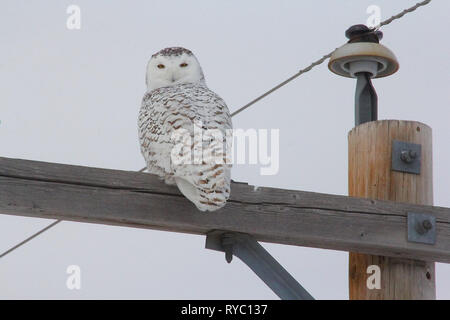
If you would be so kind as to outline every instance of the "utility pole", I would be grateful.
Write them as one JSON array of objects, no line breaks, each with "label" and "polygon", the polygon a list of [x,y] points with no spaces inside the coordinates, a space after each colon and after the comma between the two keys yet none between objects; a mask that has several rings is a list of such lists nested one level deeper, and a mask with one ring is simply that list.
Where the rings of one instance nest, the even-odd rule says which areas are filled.
[{"label": "utility pole", "polygon": [[[349,155],[349,196],[410,203],[432,205],[433,201],[432,182],[432,141],[431,128],[419,122],[390,120],[368,122],[357,126],[348,135]],[[362,299],[367,300],[418,299],[435,299],[435,263],[416,260],[371,255],[349,252],[349,292],[351,300]],[[402,152],[410,153],[407,147],[397,153],[395,140],[422,146],[414,161],[420,161],[420,174],[392,170],[392,162],[402,159],[393,159],[392,155],[401,157]],[[367,273],[369,266],[379,266],[380,274],[380,289],[374,288],[370,289],[367,285],[367,280],[371,273]],[[370,237],[371,233],[361,229],[361,237]],[[405,237],[407,236],[405,226]]]},{"label": "utility pole", "polygon": [[[396,72],[399,66],[396,57],[390,50],[379,43],[382,38],[382,33],[362,25],[354,25],[345,32],[349,42],[337,50],[330,59],[329,66],[330,70],[339,75],[357,79],[355,98],[355,128],[348,134],[349,182],[349,196],[427,205],[433,205],[432,176],[432,141],[431,128],[419,122],[391,120],[378,121],[378,101],[376,91],[370,79],[388,76]],[[435,270],[433,262],[349,252],[349,294],[351,300],[372,299],[376,300],[397,299],[435,299]],[[408,241],[421,243],[425,246],[434,244],[436,231],[435,224],[435,217],[419,212],[408,212],[408,220],[404,227],[404,236]],[[361,228],[360,233],[361,241],[374,235],[372,230]]]}]

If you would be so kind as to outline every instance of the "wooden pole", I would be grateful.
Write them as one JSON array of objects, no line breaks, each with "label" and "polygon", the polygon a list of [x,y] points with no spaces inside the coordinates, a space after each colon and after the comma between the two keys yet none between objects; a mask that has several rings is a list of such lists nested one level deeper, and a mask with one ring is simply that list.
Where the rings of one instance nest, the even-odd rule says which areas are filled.
[{"label": "wooden pole", "polygon": [[[390,120],[368,122],[354,128],[349,134],[349,195],[351,196],[428,205],[432,205],[433,201],[432,180],[432,139],[431,128],[419,122]],[[376,300],[395,299],[435,299],[435,263],[422,261],[371,255],[350,252],[349,259],[349,291],[351,300],[363,300],[372,299]],[[422,145],[421,160],[421,171],[419,175],[394,171],[391,170],[391,153],[393,139]],[[367,285],[368,278],[374,274],[373,267],[368,270],[370,265],[377,265],[380,269],[380,289],[373,288],[369,289]],[[361,229],[361,237],[370,237],[371,233]]]}]

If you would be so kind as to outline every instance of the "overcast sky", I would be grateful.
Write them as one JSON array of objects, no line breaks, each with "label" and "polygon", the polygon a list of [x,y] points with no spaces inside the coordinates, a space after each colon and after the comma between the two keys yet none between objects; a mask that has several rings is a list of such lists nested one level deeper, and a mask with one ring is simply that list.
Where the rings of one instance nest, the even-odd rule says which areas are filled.
[{"label": "overcast sky", "polygon": [[[344,31],[353,24],[366,22],[368,5],[380,5],[382,20],[413,5],[417,0],[377,1],[346,0],[342,1],[229,1],[105,1],[32,1],[2,0],[0,18],[0,156],[115,169],[138,170],[144,166],[137,139],[137,117],[145,87],[145,67],[150,55],[167,46],[185,46],[196,54],[204,70],[208,86],[222,97],[232,111],[346,41]],[[204,249],[205,237],[156,231],[68,222],[63,222],[26,245],[0,260],[0,298],[45,298],[254,299],[278,298],[238,258],[228,265],[221,253]],[[354,80],[336,76],[323,64],[232,119],[236,128],[280,129],[280,169],[277,175],[261,177],[258,166],[234,166],[232,179],[257,185],[347,195],[347,134],[354,124]],[[449,105],[450,45],[444,34],[449,28],[450,1],[434,0],[431,4],[383,28],[383,41],[398,57],[401,69],[395,75],[373,81],[379,97],[379,119],[420,120],[433,128],[434,205],[450,207],[450,150]],[[344,252],[268,244],[263,245],[316,299],[348,299],[348,254]],[[47,220],[0,215],[0,252],[4,251],[51,222]],[[450,300],[450,264],[437,264],[437,298]],[[80,265],[82,286],[80,290],[68,290],[66,268],[70,265]],[[81,30],[68,30],[66,9],[73,3],[81,8]]]}]

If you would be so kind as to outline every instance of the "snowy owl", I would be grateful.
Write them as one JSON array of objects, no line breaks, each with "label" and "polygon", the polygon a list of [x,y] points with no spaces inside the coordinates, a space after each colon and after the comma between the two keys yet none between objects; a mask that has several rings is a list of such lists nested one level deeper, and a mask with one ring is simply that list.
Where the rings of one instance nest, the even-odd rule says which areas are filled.
[{"label": "snowy owl", "polygon": [[230,194],[230,174],[231,166],[229,158],[229,133],[232,128],[231,116],[225,102],[215,93],[206,86],[205,79],[199,62],[190,50],[178,47],[164,49],[154,54],[148,62],[146,73],[147,91],[143,98],[138,120],[139,139],[142,153],[146,161],[148,172],[158,175],[168,184],[176,184],[183,195],[191,201],[201,211],[214,211],[224,206]]}]

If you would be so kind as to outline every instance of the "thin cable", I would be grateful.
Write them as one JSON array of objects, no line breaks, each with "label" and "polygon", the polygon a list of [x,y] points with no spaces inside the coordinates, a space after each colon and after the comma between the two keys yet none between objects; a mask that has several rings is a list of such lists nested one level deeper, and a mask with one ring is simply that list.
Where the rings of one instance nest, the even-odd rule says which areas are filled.
[{"label": "thin cable", "polygon": [[[320,59],[312,63],[307,67],[301,70],[300,71],[281,83],[264,93],[242,107],[231,114],[233,116],[238,114],[260,100],[264,98],[275,91],[298,77],[303,74],[311,70],[312,68],[321,64],[327,59],[331,57],[331,55],[338,49],[336,49],[331,52]],[[425,5],[429,4],[432,0],[426,0],[416,4],[412,7],[404,10],[399,14],[395,15],[388,19],[383,21],[374,29],[378,29],[382,26],[389,24],[393,21],[401,18],[406,14],[414,11],[418,8]]]},{"label": "thin cable", "polygon": [[427,0],[420,2],[415,5],[412,7],[404,10],[400,13],[391,17],[392,18],[387,19],[380,23],[378,28],[382,26],[390,24],[393,21],[399,19],[405,15],[406,14],[414,11],[418,8],[422,6],[424,6],[430,3],[432,1],[430,0]]},{"label": "thin cable", "polygon": [[[310,71],[315,67],[323,63],[326,59],[330,58],[333,53],[337,50],[337,48],[332,51],[316,61],[312,63],[307,67],[301,70],[292,76],[256,98],[245,105],[231,114],[231,117],[235,116],[249,107],[272,93],[303,74]],[[414,6],[404,10],[400,14],[395,15],[388,19],[381,22],[375,29],[377,29],[381,27],[389,24],[393,21],[402,18],[406,14],[414,11],[418,8],[425,5],[429,4],[432,0],[426,0],[416,4]],[[0,255],[0,258],[11,252],[45,231],[62,221],[63,220],[57,220],[51,224],[15,246]],[[142,172],[146,170],[146,167],[144,167],[137,172]]]},{"label": "thin cable", "polygon": [[0,258],[2,258],[13,251],[31,240],[41,234],[54,226],[60,222],[61,222],[61,220],[57,220],[46,227],[42,229],[36,233],[19,243],[13,247],[6,251],[0,255]]},{"label": "thin cable", "polygon": [[264,98],[273,92],[277,90],[293,80],[303,74],[309,71],[314,67],[323,63],[326,59],[330,58],[336,49],[324,56],[318,60],[312,63],[307,67],[301,70],[297,73],[292,76],[271,89],[263,94],[259,96],[231,114],[231,117],[235,116],[255,103]]}]

